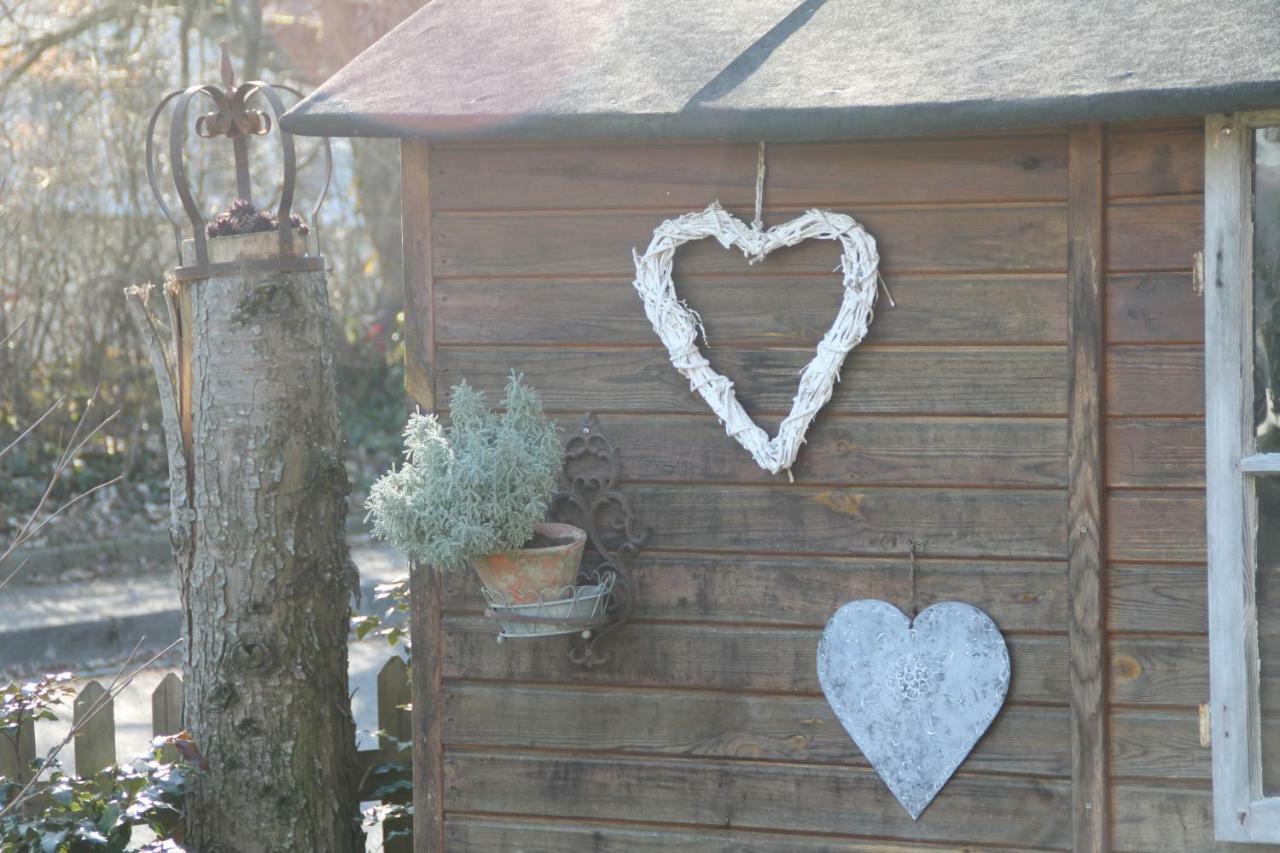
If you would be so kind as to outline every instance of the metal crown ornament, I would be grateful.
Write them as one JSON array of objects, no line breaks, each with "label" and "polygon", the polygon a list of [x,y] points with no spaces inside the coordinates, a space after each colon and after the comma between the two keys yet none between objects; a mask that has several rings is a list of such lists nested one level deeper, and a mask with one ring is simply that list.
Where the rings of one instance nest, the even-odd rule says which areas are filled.
[{"label": "metal crown ornament", "polygon": [[[166,94],[152,114],[146,135],[146,166],[148,180],[156,201],[172,225],[180,263],[173,273],[177,281],[193,281],[240,271],[274,272],[324,270],[321,256],[298,253],[292,231],[300,229],[305,235],[307,228],[292,212],[298,163],[293,136],[279,127],[279,119],[286,109],[279,93],[283,90],[301,99],[301,93],[289,86],[276,86],[257,80],[237,84],[227,48],[223,43],[221,65],[222,87],[208,84],[195,85]],[[213,111],[197,116],[193,126],[201,139],[229,138],[234,156],[238,203],[252,205],[249,159],[249,137],[269,135],[274,125],[281,142],[283,166],[278,209],[265,217],[265,226],[253,230],[277,230],[280,248],[278,257],[267,259],[245,259],[233,262],[209,263],[207,224],[192,191],[184,158],[189,112],[198,96],[212,102]],[[169,139],[169,163],[175,190],[192,229],[193,260],[183,257],[183,224],[165,201],[158,184],[155,139],[155,129],[160,117],[172,103]],[[324,137],[325,175],[323,186],[310,216],[313,228],[333,170],[329,140]],[[261,99],[270,112],[249,106],[256,99]]]}]

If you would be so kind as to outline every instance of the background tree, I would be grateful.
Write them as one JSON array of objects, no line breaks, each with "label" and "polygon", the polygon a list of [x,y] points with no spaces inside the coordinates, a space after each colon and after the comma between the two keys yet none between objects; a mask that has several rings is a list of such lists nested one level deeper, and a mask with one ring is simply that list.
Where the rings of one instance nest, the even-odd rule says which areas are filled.
[{"label": "background tree", "polygon": [[[127,318],[119,292],[127,284],[154,278],[177,261],[172,235],[151,198],[141,156],[141,139],[150,111],[162,93],[217,76],[219,43],[225,40],[252,74],[306,90],[419,4],[331,0],[322,4],[233,0],[0,0],[0,178],[9,182],[4,205],[17,213],[8,252],[0,257],[0,339],[17,332],[0,351],[0,445],[48,404],[55,388],[81,395],[99,385],[102,405],[122,412],[88,445],[56,487],[69,492],[123,468],[123,480],[95,495],[95,503],[111,506],[110,534],[132,523],[153,530],[159,520],[132,509],[162,503],[167,490],[160,410],[143,340]],[[345,458],[357,479],[368,478],[394,456],[403,409],[402,382],[397,363],[399,305],[398,157],[395,142],[337,144],[335,185],[323,215],[324,252],[331,265],[327,294],[339,318],[336,367],[352,446]],[[226,655],[248,672],[263,649],[251,641],[261,620],[279,616],[297,590],[322,592],[332,604],[321,631],[299,631],[303,645],[272,648],[262,679],[287,680],[286,662],[307,661],[303,650],[345,655],[345,607],[353,576],[340,550],[342,491],[333,461],[341,451],[332,423],[304,419],[320,452],[287,469],[307,482],[289,506],[272,508],[280,539],[248,558],[254,573],[277,571],[276,599],[242,599],[262,612],[219,623],[212,602],[204,617],[203,656]],[[289,725],[350,745],[350,726],[328,727],[309,718],[308,707],[276,707],[269,718],[262,713],[270,688],[247,688],[247,675],[234,685],[245,698],[225,736],[260,745],[282,741]],[[9,512],[26,492],[39,488],[57,449],[52,441],[7,458],[0,482],[0,534],[17,521]],[[202,195],[226,203],[225,166],[196,161],[189,165]],[[330,794],[335,838],[347,830],[345,775],[321,783]],[[314,148],[300,140],[302,198],[314,198]],[[246,788],[247,806],[285,813],[297,803]],[[343,688],[318,684],[328,710],[347,705]],[[344,842],[298,838],[292,849],[346,849]],[[208,491],[229,507],[266,499],[262,495],[228,494]],[[332,376],[304,376],[299,365],[294,381],[332,389]],[[315,342],[323,325],[309,312],[304,339]],[[307,305],[323,304],[324,281],[306,291]],[[261,758],[259,771],[280,759],[280,752]],[[202,693],[201,703],[226,698]]]},{"label": "background tree", "polygon": [[[63,488],[74,489],[123,470],[123,480],[95,502],[112,504],[110,532],[155,525],[146,508],[164,505],[166,485],[158,403],[143,346],[118,297],[121,288],[153,277],[177,261],[172,235],[149,193],[141,155],[141,139],[151,110],[161,95],[196,80],[217,79],[220,41],[228,41],[239,67],[256,66],[259,75],[306,91],[418,6],[417,0],[324,0],[318,3],[245,0],[0,0],[0,182],[6,186],[0,205],[12,211],[8,249],[0,258],[0,338],[22,325],[16,337],[0,351],[0,439],[40,413],[59,392],[83,398],[99,385],[102,406],[122,413],[86,450]],[[401,370],[398,363],[400,294],[398,148],[388,140],[337,141],[334,185],[322,216],[323,249],[330,264],[330,298],[338,325],[336,343],[349,471],[359,489],[394,457],[403,408]],[[0,534],[12,528],[15,516],[3,508],[22,505],[38,493],[57,447],[38,441],[7,462],[6,476],[0,479]],[[195,161],[192,174],[209,196],[218,196],[223,173]],[[299,139],[304,199],[316,191],[307,163],[317,155],[314,145]]]}]

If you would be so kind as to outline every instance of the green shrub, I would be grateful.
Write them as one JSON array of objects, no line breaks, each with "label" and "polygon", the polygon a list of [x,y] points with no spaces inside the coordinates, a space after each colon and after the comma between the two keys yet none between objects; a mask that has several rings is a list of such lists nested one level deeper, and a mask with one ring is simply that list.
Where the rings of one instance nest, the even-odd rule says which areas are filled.
[{"label": "green shrub", "polygon": [[452,389],[447,428],[436,417],[412,414],[404,431],[406,461],[400,469],[388,472],[373,485],[367,504],[375,536],[383,538],[423,564],[444,570],[456,569],[472,557],[521,547],[532,537],[535,524],[543,519],[556,485],[562,456],[557,426],[545,417],[537,392],[513,373],[506,387],[502,414],[489,410],[483,395],[463,383]]}]

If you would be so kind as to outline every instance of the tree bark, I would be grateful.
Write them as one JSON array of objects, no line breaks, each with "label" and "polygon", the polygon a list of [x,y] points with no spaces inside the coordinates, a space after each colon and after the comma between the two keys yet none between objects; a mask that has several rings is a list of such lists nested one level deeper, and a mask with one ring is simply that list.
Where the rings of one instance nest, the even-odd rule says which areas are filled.
[{"label": "tree bark", "polygon": [[[161,390],[170,455],[174,543],[185,613],[185,725],[209,762],[189,800],[187,842],[205,853],[246,853],[311,850],[343,852],[364,849],[358,813],[354,725],[350,709],[347,674],[350,597],[359,581],[344,540],[347,490],[334,380],[332,327],[323,272],[235,274],[165,286],[172,332],[167,332],[147,307],[147,291],[135,289],[130,294],[135,316],[152,342],[152,358]],[[275,232],[209,240],[210,262],[277,255],[279,236]]]}]

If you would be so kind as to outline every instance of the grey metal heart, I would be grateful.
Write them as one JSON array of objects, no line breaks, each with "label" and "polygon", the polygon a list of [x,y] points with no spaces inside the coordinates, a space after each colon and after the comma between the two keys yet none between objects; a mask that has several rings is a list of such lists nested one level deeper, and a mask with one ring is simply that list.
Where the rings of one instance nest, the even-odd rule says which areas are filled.
[{"label": "grey metal heart", "polygon": [[884,601],[863,598],[844,605],[827,623],[817,651],[817,671],[823,692],[840,722],[905,810],[916,820],[975,746],[1005,702],[1011,672],[1008,651],[1000,630],[982,610],[961,602],[941,602],[922,611],[912,623],[898,608]]}]

